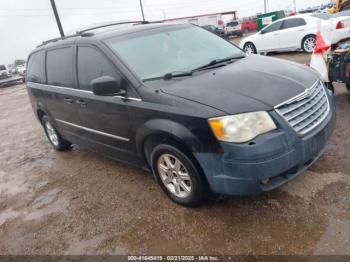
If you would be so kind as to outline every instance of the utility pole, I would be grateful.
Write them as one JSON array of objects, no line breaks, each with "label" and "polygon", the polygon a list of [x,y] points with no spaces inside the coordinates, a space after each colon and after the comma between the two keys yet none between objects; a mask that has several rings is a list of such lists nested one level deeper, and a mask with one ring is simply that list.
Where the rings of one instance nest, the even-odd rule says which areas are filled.
[{"label": "utility pole", "polygon": [[267,13],[267,0],[264,0],[264,13]]},{"label": "utility pole", "polygon": [[55,17],[59,31],[62,38],[64,38],[65,37],[61,22],[59,17],[55,3],[55,1],[54,0],[50,0],[51,4]]},{"label": "utility pole", "polygon": [[145,21],[144,10],[143,9],[142,0],[138,1],[140,2],[140,6],[142,14],[143,21]]},{"label": "utility pole", "polygon": [[294,13],[298,12],[297,11],[296,0],[293,0],[294,9]]}]

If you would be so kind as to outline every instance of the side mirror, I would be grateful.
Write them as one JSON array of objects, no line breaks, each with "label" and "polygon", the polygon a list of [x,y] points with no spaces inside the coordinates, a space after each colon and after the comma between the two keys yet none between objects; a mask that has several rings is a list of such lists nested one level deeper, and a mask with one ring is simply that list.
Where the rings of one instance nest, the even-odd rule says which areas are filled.
[{"label": "side mirror", "polygon": [[261,34],[265,34],[265,32],[263,28],[260,32]]},{"label": "side mirror", "polygon": [[110,76],[102,76],[91,81],[91,84],[92,90],[95,95],[102,96],[112,96],[123,95],[127,92],[126,91],[122,89],[122,78],[118,81],[114,78]]}]

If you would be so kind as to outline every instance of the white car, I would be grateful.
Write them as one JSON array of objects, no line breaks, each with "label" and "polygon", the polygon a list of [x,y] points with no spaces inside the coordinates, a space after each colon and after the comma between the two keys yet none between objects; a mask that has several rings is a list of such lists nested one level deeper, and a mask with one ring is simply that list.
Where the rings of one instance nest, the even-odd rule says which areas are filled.
[{"label": "white car", "polygon": [[225,28],[226,34],[228,37],[233,36],[237,36],[241,37],[243,36],[243,32],[241,28],[241,24],[237,21],[232,21],[228,23],[227,23]]},{"label": "white car", "polygon": [[318,28],[321,28],[321,32],[328,42],[333,45],[347,38],[350,38],[350,16],[338,16],[326,14],[314,14],[310,15],[298,15],[278,20],[274,22],[259,32],[255,34],[243,39],[240,44],[240,47],[248,54],[266,53],[274,51],[297,51],[302,50],[308,53],[312,53],[316,45],[316,35]]},{"label": "white car", "polygon": [[24,76],[26,72],[26,66],[24,65],[19,65],[21,66],[17,66],[17,70],[18,74]]},{"label": "white car", "polygon": [[10,77],[10,73],[6,65],[0,65],[0,79],[5,79]]}]

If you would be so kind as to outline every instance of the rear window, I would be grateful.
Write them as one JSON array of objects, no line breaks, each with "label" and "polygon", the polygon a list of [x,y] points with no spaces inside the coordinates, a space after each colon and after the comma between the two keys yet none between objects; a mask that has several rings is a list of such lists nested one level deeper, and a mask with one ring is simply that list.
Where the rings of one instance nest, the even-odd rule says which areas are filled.
[{"label": "rear window", "polygon": [[233,27],[239,25],[239,24],[236,20],[235,22],[231,22],[227,23],[227,26]]},{"label": "rear window", "polygon": [[328,20],[332,18],[333,17],[329,14],[325,13],[317,13],[319,14],[314,14],[310,16],[312,17],[324,20]]},{"label": "rear window", "polygon": [[67,47],[68,48],[63,48],[47,51],[47,80],[49,85],[51,85],[74,88],[74,67],[73,48]]},{"label": "rear window", "polygon": [[6,67],[4,65],[0,65],[0,70],[6,70]]},{"label": "rear window", "polygon": [[45,55],[44,51],[40,51],[40,52],[35,53],[30,56],[27,68],[27,80],[28,82],[41,83],[46,83],[45,68]]}]

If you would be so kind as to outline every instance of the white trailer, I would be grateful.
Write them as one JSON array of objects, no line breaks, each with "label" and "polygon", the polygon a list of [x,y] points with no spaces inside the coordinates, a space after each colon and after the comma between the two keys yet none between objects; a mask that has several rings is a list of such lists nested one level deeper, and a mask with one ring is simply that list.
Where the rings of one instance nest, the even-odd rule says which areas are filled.
[{"label": "white trailer", "polygon": [[169,19],[163,20],[159,22],[177,22],[190,23],[195,24],[201,26],[209,25],[213,25],[219,28],[224,29],[225,25],[225,20],[224,20],[226,16],[230,15],[233,17],[229,19],[232,20],[236,20],[237,18],[236,13],[238,12],[234,11],[229,11],[231,12],[226,12],[209,14],[205,14],[196,16],[184,17]]}]

